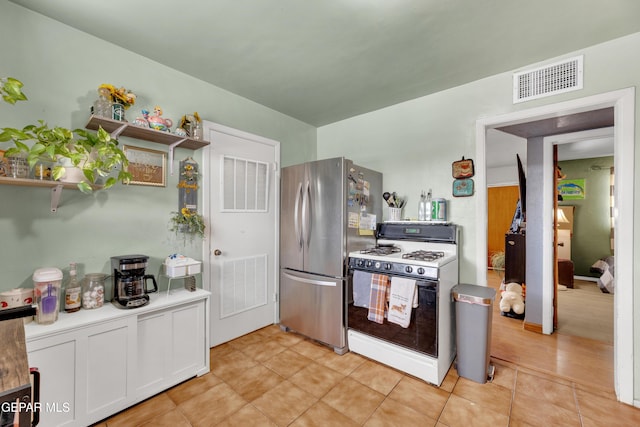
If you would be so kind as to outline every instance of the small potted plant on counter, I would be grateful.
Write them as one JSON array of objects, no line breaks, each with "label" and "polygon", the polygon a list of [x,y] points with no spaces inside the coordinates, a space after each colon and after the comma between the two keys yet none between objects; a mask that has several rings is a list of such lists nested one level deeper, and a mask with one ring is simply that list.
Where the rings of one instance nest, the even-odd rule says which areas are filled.
[{"label": "small potted plant on counter", "polygon": [[[103,188],[109,188],[119,181],[129,182],[131,175],[123,169],[128,165],[128,161],[123,151],[119,148],[117,139],[111,138],[109,133],[101,128],[95,133],[82,129],[71,130],[61,127],[49,127],[44,121],[39,120],[37,125],[27,125],[23,129],[9,128],[0,128],[0,142],[13,142],[14,146],[6,150],[5,156],[26,155],[29,166],[32,168],[39,162],[53,163],[52,176],[53,180],[65,180],[69,182],[77,182],[65,178],[73,167],[80,171],[77,181],[79,190],[86,193],[91,192],[100,179],[104,179]],[[16,83],[12,83],[12,89],[3,89],[3,98],[9,103],[13,103],[6,98],[12,99],[22,99],[16,95]],[[112,171],[118,170],[117,176],[110,176]]]}]

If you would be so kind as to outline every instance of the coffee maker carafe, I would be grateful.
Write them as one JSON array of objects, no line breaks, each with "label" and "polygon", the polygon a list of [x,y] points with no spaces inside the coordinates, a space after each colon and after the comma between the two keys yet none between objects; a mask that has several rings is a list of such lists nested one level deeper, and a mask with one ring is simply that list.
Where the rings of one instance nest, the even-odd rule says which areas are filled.
[{"label": "coffee maker carafe", "polygon": [[[113,285],[114,293],[112,302],[116,307],[126,309],[140,307],[146,305],[149,301],[149,297],[148,293],[157,292],[158,289],[156,280],[154,276],[149,274],[145,274],[146,267],[148,266],[148,256],[142,255],[124,255],[111,257],[111,264],[113,272]],[[147,284],[148,280],[152,280],[153,289],[147,289]]]}]

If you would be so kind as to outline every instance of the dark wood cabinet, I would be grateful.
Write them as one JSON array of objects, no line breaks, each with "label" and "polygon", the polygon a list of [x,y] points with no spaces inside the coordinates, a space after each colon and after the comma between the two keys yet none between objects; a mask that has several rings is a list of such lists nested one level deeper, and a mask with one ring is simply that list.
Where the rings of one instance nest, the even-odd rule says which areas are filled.
[{"label": "dark wood cabinet", "polygon": [[524,234],[505,234],[505,283],[515,282],[520,284],[525,283],[525,273],[526,259],[525,244],[526,242]]}]

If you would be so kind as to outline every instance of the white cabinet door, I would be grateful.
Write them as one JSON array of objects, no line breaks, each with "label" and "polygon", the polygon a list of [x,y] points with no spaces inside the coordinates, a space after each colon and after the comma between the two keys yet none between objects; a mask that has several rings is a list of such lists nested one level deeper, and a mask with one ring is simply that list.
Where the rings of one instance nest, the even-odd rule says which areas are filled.
[{"label": "white cabinet door", "polygon": [[147,314],[138,317],[137,362],[137,377],[136,394],[150,395],[191,377],[206,366],[205,305],[204,300],[170,309]]},{"label": "white cabinet door", "polygon": [[205,304],[202,300],[197,303],[183,306],[176,309],[171,312],[171,323],[173,333],[171,347],[169,352],[171,356],[169,376],[174,382],[183,380],[193,376],[194,372],[201,370],[206,364],[205,358],[207,357],[208,350],[205,345]]},{"label": "white cabinet door", "polygon": [[86,360],[83,364],[80,354],[78,360],[78,367],[84,369],[83,376],[86,382],[85,411],[90,420],[98,420],[114,413],[125,407],[127,401],[132,400],[132,390],[128,389],[130,376],[135,376],[135,372],[129,362],[135,355],[135,349],[133,345],[135,334],[135,321],[132,329],[129,318],[93,326],[86,337],[82,339],[80,348],[87,347],[81,354],[86,354]]},{"label": "white cabinet door", "polygon": [[152,395],[162,390],[166,381],[166,374],[169,358],[170,360],[168,345],[170,341],[169,337],[172,336],[170,318],[165,311],[160,311],[146,314],[138,317],[137,362],[137,372],[136,395]]},{"label": "white cabinet door", "polygon": [[33,341],[29,344],[28,359],[30,367],[38,368],[41,376],[40,403],[41,401],[40,427],[71,425],[81,413],[76,406],[75,402],[78,395],[77,387],[79,383],[76,373],[76,342],[74,334],[64,334],[53,337]]}]

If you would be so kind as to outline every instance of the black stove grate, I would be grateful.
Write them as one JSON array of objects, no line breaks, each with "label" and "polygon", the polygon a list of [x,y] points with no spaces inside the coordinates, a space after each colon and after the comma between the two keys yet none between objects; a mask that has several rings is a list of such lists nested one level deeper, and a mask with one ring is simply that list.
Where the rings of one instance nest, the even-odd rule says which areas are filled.
[{"label": "black stove grate", "polygon": [[383,256],[393,254],[401,251],[400,247],[387,245],[382,246],[378,244],[377,246],[361,250],[360,253],[364,254],[377,255]]},{"label": "black stove grate", "polygon": [[438,251],[431,251],[419,250],[409,253],[403,254],[401,258],[409,260],[428,261],[433,261],[444,257],[444,252]]}]

